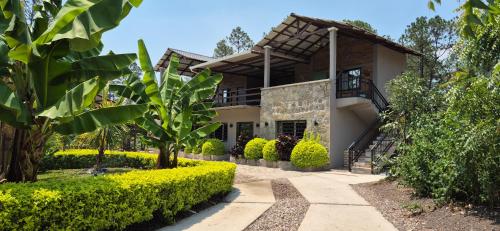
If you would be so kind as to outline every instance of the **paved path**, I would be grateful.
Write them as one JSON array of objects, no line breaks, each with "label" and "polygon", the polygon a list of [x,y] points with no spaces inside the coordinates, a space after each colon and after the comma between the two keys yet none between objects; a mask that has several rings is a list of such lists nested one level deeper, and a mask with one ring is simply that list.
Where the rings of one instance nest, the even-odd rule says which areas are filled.
[{"label": "paved path", "polygon": [[272,206],[275,200],[269,180],[286,177],[303,196],[310,202],[310,206],[298,230],[310,230],[314,231],[333,230],[396,230],[394,226],[389,222],[372,206],[352,189],[350,184],[355,184],[380,180],[383,176],[353,174],[346,171],[332,171],[320,173],[285,172],[278,169],[244,166],[238,166],[237,182],[243,182],[235,184],[235,189],[227,197],[224,202],[216,205],[199,213],[180,221],[174,225],[166,227],[160,230],[243,230],[263,213]]}]

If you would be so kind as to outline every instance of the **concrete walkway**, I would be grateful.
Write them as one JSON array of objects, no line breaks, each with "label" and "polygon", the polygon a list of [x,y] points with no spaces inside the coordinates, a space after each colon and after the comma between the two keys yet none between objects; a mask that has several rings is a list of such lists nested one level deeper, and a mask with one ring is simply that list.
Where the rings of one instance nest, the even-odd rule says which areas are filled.
[{"label": "concrete walkway", "polygon": [[[298,191],[310,202],[310,206],[298,230],[311,230],[315,231],[328,230],[397,230],[394,226],[389,222],[372,206],[352,189],[350,184],[355,184],[380,180],[383,176],[353,174],[346,171],[332,171],[320,173],[306,174],[295,172],[287,172],[276,169],[271,170],[261,167],[245,167],[238,170],[238,174],[253,175],[255,182],[235,184],[234,189],[226,198],[224,202],[216,205],[199,213],[180,221],[174,225],[166,227],[160,230],[243,230],[273,205],[275,201],[271,186],[270,180],[286,176]],[[264,168],[266,172],[264,180],[259,175]]]},{"label": "concrete walkway", "polygon": [[235,184],[234,189],[225,199],[225,201],[180,221],[174,225],[159,229],[162,231],[176,231],[180,230],[203,231],[243,230],[255,220],[270,207],[271,207],[275,200],[272,190],[270,180],[239,184]]},{"label": "concrete walkway", "polygon": [[307,176],[288,178],[292,183],[303,196],[310,202],[310,206],[301,224],[299,230],[309,230],[313,231],[332,230],[398,230],[389,222],[372,206],[354,191],[349,184],[354,184],[380,180],[382,176],[366,175],[358,175],[349,173],[337,172],[328,172]]}]

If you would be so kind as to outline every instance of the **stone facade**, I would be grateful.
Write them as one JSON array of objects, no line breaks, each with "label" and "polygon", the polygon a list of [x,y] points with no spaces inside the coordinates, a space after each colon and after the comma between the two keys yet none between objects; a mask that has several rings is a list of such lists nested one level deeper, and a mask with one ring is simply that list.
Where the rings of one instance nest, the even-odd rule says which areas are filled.
[{"label": "stone facade", "polygon": [[[328,147],[330,143],[329,129],[330,123],[330,80],[320,80],[289,85],[273,87],[265,89],[262,89],[261,96],[260,125],[261,124],[260,132],[261,136],[267,139],[272,139],[276,137],[276,122],[288,120],[303,120],[307,121],[307,126],[306,130],[321,135],[321,143]],[[265,126],[266,122],[269,125]]]}]

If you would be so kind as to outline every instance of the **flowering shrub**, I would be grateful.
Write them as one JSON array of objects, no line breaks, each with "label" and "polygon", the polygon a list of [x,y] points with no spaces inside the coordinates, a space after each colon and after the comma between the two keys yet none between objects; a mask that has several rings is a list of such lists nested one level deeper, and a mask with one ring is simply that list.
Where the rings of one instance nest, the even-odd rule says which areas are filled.
[{"label": "flowering shrub", "polygon": [[8,183],[0,185],[0,230],[120,230],[131,224],[151,220],[154,214],[158,214],[168,222],[172,222],[175,215],[218,194],[230,192],[232,186],[236,167],[233,163],[221,162],[190,161],[192,167],[184,167],[172,169],[154,170],[137,170],[122,174],[108,175],[95,177],[60,180],[49,180],[32,183]]}]

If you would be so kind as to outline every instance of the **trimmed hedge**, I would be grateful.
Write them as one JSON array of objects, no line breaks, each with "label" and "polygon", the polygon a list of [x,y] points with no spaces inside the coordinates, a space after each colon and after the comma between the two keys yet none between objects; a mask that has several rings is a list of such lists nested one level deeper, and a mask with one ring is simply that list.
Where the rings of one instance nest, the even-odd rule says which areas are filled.
[{"label": "trimmed hedge", "polygon": [[244,154],[245,158],[251,160],[257,160],[263,157],[263,155],[262,151],[264,146],[267,142],[268,141],[262,138],[255,138],[251,140],[245,145]]},{"label": "trimmed hedge", "polygon": [[276,140],[271,140],[266,143],[263,149],[263,158],[268,161],[277,161],[279,158],[278,153],[276,147]]},{"label": "trimmed hedge", "polygon": [[327,166],[330,162],[327,149],[322,145],[317,142],[313,141],[300,141],[294,148],[291,155],[291,163],[295,166],[299,168],[318,168]]},{"label": "trimmed hedge", "polygon": [[[69,149],[71,150],[59,151],[51,155],[45,156],[42,160],[40,168],[42,170],[69,169],[92,168],[95,164],[98,151],[93,149]],[[154,168],[156,165],[157,154],[141,152],[111,151],[105,151],[105,155],[101,166],[110,168],[115,167],[120,167],[143,168],[147,169]],[[179,163],[180,166],[186,166],[190,164],[180,158]]]},{"label": "trimmed hedge", "polygon": [[217,139],[209,139],[203,144],[202,149],[202,154],[205,155],[224,155],[225,153],[225,147],[223,142]]},{"label": "trimmed hedge", "polygon": [[8,183],[0,185],[0,230],[117,230],[122,229],[131,224],[150,220],[155,215],[171,223],[176,214],[204,201],[217,194],[226,193],[231,190],[236,168],[236,164],[225,162],[211,162],[183,160],[193,166],[173,169],[155,170],[135,170],[127,173],[75,179],[59,180],[47,180],[34,183]]}]

